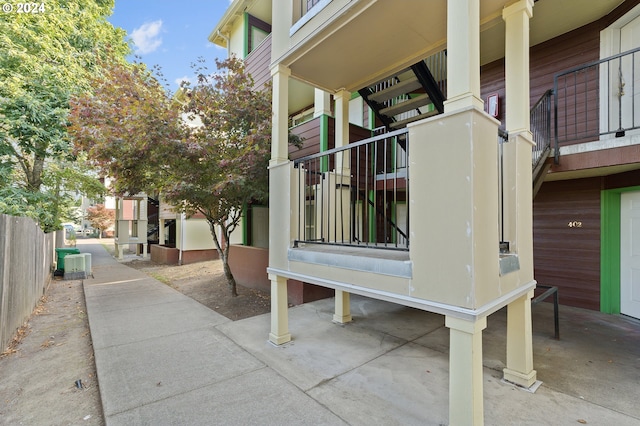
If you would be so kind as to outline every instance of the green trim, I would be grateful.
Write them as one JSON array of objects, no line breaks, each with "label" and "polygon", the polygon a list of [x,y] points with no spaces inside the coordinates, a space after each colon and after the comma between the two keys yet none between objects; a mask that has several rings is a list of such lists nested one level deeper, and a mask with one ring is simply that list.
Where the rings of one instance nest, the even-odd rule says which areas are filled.
[{"label": "green trim", "polygon": [[614,314],[620,314],[621,294],[620,286],[621,251],[620,245],[621,223],[621,194],[627,192],[636,191],[640,191],[640,186],[634,186],[632,187],[620,188],[601,191],[601,248],[600,252],[601,260],[601,277],[600,310],[605,313]]},{"label": "green trim", "polygon": [[249,238],[248,219],[247,221],[249,211],[247,203],[244,203],[242,207],[242,217],[241,221],[242,227],[242,244],[245,246],[249,245]]},{"label": "green trim", "polygon": [[[320,116],[320,152],[323,152],[329,150],[329,116],[325,114]],[[328,157],[324,156],[320,158],[320,166],[321,172],[328,172],[329,166]]]},{"label": "green trim", "polygon": [[620,313],[620,210],[621,192],[614,190],[605,190],[601,192],[601,248],[600,252],[601,260],[601,273],[600,310],[605,313],[614,314]]},{"label": "green trim", "polygon": [[244,35],[243,58],[247,57],[249,53],[249,40],[251,29],[249,23],[249,14],[246,12],[243,13],[244,29]]},{"label": "green trim", "polygon": [[355,99],[361,96],[360,95],[358,92],[351,92],[350,99],[351,100]]}]

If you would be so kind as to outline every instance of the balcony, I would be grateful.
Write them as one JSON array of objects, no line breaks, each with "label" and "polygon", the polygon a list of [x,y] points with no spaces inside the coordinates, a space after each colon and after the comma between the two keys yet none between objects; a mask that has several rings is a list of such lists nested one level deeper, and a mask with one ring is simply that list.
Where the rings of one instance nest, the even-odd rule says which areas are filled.
[{"label": "balcony", "polygon": [[304,157],[294,161],[296,186],[300,188],[296,202],[299,227],[294,243],[294,248],[310,244],[345,246],[357,248],[376,248],[409,251],[409,211],[407,203],[409,196],[408,178],[409,159],[408,155],[409,143],[408,130],[404,129],[370,138],[341,147]]},{"label": "balcony", "polygon": [[602,139],[620,138],[626,136],[626,132],[633,132],[640,128],[640,107],[639,103],[640,85],[638,79],[640,63],[640,47],[616,55],[583,65],[557,74],[554,79],[554,135],[557,147],[594,141]]},{"label": "balcony", "polygon": [[[516,228],[524,223],[514,219],[513,194],[518,164],[531,163],[530,150],[503,148],[517,143],[501,143],[496,121],[476,112],[467,112],[455,117],[437,117],[412,124],[408,128],[372,137],[344,146],[299,158],[289,163],[290,169],[280,167],[272,170],[273,182],[287,174],[289,201],[276,203],[290,206],[291,216],[283,219],[290,229],[290,239],[283,251],[273,246],[269,272],[289,278],[390,301],[444,314],[472,318],[489,313],[500,304],[532,288],[535,283],[525,279],[531,268],[527,261],[521,266],[517,250],[499,254],[500,240],[515,240]],[[478,141],[461,143],[468,134],[462,123],[474,123],[473,135]],[[452,279],[459,284],[455,288],[447,285]],[[459,158],[455,166],[445,159]],[[459,180],[463,168],[468,179]],[[468,267],[477,272],[470,275]],[[468,191],[478,191],[475,197]]]}]

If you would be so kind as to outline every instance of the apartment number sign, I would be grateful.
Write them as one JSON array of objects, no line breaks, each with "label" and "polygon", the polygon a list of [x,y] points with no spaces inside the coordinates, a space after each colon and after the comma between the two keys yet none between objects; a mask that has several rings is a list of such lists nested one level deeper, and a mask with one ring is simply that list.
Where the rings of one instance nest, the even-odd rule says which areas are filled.
[{"label": "apartment number sign", "polygon": [[571,221],[569,222],[568,223],[568,227],[571,228],[582,228],[583,224],[582,221]]}]

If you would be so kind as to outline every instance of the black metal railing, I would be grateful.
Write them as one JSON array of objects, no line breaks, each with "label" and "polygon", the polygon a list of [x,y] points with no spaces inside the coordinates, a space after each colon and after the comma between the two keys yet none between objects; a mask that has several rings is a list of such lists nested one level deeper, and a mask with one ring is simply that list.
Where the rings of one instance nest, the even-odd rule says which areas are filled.
[{"label": "black metal railing", "polygon": [[552,104],[553,90],[547,90],[530,110],[530,127],[534,143],[532,155],[532,160],[533,170],[541,161],[545,161],[552,148],[551,145],[552,138],[551,134],[552,110]]},{"label": "black metal railing", "polygon": [[640,47],[610,57],[589,63],[557,74],[554,79],[555,111],[554,123],[556,144],[588,142],[604,135],[624,136],[626,131],[640,128],[640,105],[636,104],[640,101],[640,74],[636,73],[636,64],[640,64]]},{"label": "black metal railing", "polygon": [[298,191],[297,201],[298,229],[295,246],[301,242],[364,247],[409,250],[409,213],[408,154],[409,142],[407,129],[402,129],[376,136],[344,146],[298,159],[294,161]]}]

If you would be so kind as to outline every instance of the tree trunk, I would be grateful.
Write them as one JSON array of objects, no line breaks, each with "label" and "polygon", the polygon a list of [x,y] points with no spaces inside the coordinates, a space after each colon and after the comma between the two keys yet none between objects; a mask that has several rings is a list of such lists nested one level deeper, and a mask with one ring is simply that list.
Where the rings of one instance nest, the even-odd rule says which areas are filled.
[{"label": "tree trunk", "polygon": [[228,261],[229,244],[225,244],[225,246],[223,250],[225,253],[222,258],[224,271],[231,293],[234,297],[238,296],[236,282],[234,277],[229,266]]},{"label": "tree trunk", "polygon": [[229,252],[230,247],[228,234],[227,229],[221,226],[225,239],[225,245],[223,249],[217,235],[215,231],[215,224],[211,221],[207,220],[209,224],[210,229],[216,248],[216,249],[223,264],[223,268],[227,282],[231,292],[231,295],[235,297],[238,296],[236,282],[231,270],[228,262]]}]

